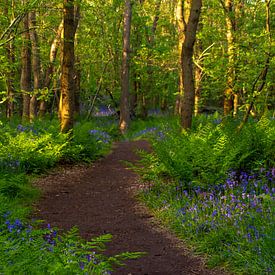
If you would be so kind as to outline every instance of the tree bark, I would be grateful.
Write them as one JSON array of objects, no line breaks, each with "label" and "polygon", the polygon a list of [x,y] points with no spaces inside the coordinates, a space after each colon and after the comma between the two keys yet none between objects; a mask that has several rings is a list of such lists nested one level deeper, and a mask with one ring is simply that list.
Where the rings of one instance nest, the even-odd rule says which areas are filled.
[{"label": "tree bark", "polygon": [[40,88],[41,90],[41,70],[40,51],[38,37],[36,30],[36,15],[35,11],[31,11],[29,14],[30,28],[30,37],[32,48],[32,57],[33,79],[33,90],[30,101],[30,121],[32,121],[36,118],[37,114],[37,93],[38,95]]},{"label": "tree bark", "polygon": [[[49,91],[53,73],[54,73],[54,63],[56,59],[59,46],[60,46],[62,33],[64,28],[63,24],[63,20],[62,20],[57,30],[56,35],[51,45],[49,57],[49,62],[50,60],[48,67],[46,71],[45,78],[43,85],[43,88]],[[46,105],[46,101],[45,99],[41,99],[39,106],[39,116],[42,117],[45,115],[47,106]]]},{"label": "tree bark", "polygon": [[126,133],[129,126],[130,120],[129,102],[130,100],[130,82],[129,78],[130,64],[130,35],[131,25],[132,5],[131,0],[126,0],[125,3],[124,22],[123,41],[123,45],[122,68],[122,74],[121,78],[122,88],[120,104],[120,115],[119,128],[122,134]]},{"label": "tree bark", "polygon": [[[203,47],[202,42],[200,39],[197,39],[195,47],[195,54],[197,61],[197,63],[195,67],[195,94],[194,111],[194,115],[197,116],[200,112],[202,85],[202,81],[203,73],[201,65],[203,59],[201,55],[203,51]],[[199,31],[203,28],[202,23],[199,23],[198,26],[198,31]]]},{"label": "tree bark", "polygon": [[[8,72],[6,74],[6,87],[7,91],[6,112],[6,116],[7,118],[11,118],[13,116],[14,106],[13,100],[15,91],[14,84],[15,73],[13,68],[15,61],[15,56],[14,41],[12,40],[5,45],[7,57],[9,64]],[[6,0],[6,3],[4,11],[4,14],[8,19],[9,15],[9,8],[10,4],[8,0]],[[14,15],[12,15],[11,22],[14,20]],[[11,36],[11,33],[7,38],[8,40]],[[12,9],[13,11],[14,7],[12,4]]]},{"label": "tree bark", "polygon": [[228,64],[227,75],[226,88],[224,92],[224,115],[229,115],[232,113],[234,104],[234,93],[235,71],[235,50],[234,46],[235,38],[234,40],[235,21],[233,5],[233,0],[225,0],[224,8],[226,16],[226,27],[227,31],[226,35],[227,39],[227,46]]},{"label": "tree bark", "polygon": [[202,3],[202,0],[192,0],[190,14],[188,19],[188,23],[186,25],[185,37],[183,45],[182,54],[182,64],[184,88],[183,107],[181,118],[181,124],[183,129],[190,129],[192,124],[192,118],[194,105],[195,91],[193,71],[193,59],[192,61],[193,54],[193,50],[196,37],[196,33],[200,15]]},{"label": "tree bark", "polygon": [[183,0],[178,0],[177,5],[176,12],[176,16],[178,31],[179,35],[178,46],[178,56],[179,60],[178,64],[179,68],[179,76],[178,91],[178,95],[176,99],[175,110],[175,115],[180,115],[181,113],[182,105],[183,89],[184,91],[183,82],[183,73],[182,68],[183,70],[182,63],[182,50],[185,36],[184,17],[184,9]]},{"label": "tree bark", "polygon": [[30,103],[31,81],[31,47],[30,43],[29,24],[29,17],[27,12],[23,20],[24,31],[22,36],[23,40],[23,43],[21,53],[21,71],[20,88],[23,94],[23,100],[22,119],[23,121],[27,121],[29,120],[30,110]]},{"label": "tree bark", "polygon": [[63,47],[61,79],[61,91],[59,108],[60,118],[61,132],[67,132],[73,128],[73,124],[74,120],[73,118],[74,114],[74,58],[75,60],[74,51],[74,40],[76,28],[75,29],[74,10],[74,0],[64,0],[63,12],[64,14],[64,36]]}]

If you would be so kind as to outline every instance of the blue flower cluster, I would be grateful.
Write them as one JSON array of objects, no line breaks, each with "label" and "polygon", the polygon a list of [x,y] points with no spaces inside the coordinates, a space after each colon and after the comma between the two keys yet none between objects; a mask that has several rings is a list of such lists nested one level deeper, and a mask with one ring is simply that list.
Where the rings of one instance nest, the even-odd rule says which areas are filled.
[{"label": "blue flower cluster", "polygon": [[109,144],[111,141],[111,136],[107,133],[103,131],[94,129],[92,130],[90,130],[89,133],[91,135],[94,137],[95,137],[96,141],[106,143],[104,144]]},{"label": "blue flower cluster", "polygon": [[19,160],[12,160],[14,159],[6,160],[1,160],[0,158],[0,168],[1,170],[5,169],[18,170],[16,169],[20,168],[21,164]]},{"label": "blue flower cluster", "polygon": [[35,134],[36,135],[38,135],[38,131],[36,129],[35,130],[33,126],[24,126],[20,124],[17,126],[17,131],[20,132],[31,132]]},{"label": "blue flower cluster", "polygon": [[[40,256],[42,252],[43,253],[62,253],[64,254],[60,259],[65,256],[68,263],[72,262],[71,258],[72,259],[77,260],[79,264],[79,269],[84,270],[91,262],[95,265],[99,265],[101,262],[98,258],[97,254],[89,249],[85,250],[79,250],[81,248],[81,244],[77,244],[77,240],[72,239],[66,240],[61,238],[56,229],[52,228],[49,223],[45,229],[36,229],[32,227],[34,226],[24,224],[21,220],[12,218],[11,212],[8,211],[0,216],[0,236],[6,236],[7,238],[6,244],[9,243],[4,251],[7,255],[20,245],[27,245],[29,244],[32,249],[38,249]],[[14,262],[10,262],[9,265],[16,265],[16,259]],[[109,274],[107,270],[105,274]],[[84,254],[79,254],[80,251]]]},{"label": "blue flower cluster", "polygon": [[105,117],[112,116],[116,114],[115,110],[109,107],[100,107],[98,111],[93,114],[93,116],[98,117]]},{"label": "blue flower cluster", "polygon": [[149,134],[156,134],[158,137],[158,135],[162,137],[163,136],[164,136],[163,132],[157,130],[160,130],[156,127],[149,127],[147,128],[146,128],[140,131],[136,132],[133,136],[133,138],[136,138],[148,135]]},{"label": "blue flower cluster", "polygon": [[[262,168],[256,173],[230,171],[227,178],[223,184],[216,185],[206,190],[199,187],[194,187],[191,182],[188,189],[181,181],[175,188],[177,199],[180,206],[177,210],[177,216],[181,219],[183,227],[185,231],[198,236],[210,232],[217,232],[226,228],[230,228],[231,234],[235,236],[234,242],[239,242],[239,250],[246,250],[248,246],[258,253],[259,258],[264,257],[261,253],[261,247],[265,244],[274,242],[274,231],[272,234],[272,226],[275,222],[274,217],[275,187],[275,168],[267,169]],[[241,242],[235,240],[242,240]]]}]

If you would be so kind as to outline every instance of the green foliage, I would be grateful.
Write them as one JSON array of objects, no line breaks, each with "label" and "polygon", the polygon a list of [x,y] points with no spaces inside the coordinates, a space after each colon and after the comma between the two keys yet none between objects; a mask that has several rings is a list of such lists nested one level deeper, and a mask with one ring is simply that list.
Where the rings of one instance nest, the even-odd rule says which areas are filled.
[{"label": "green foliage", "polygon": [[250,120],[240,133],[236,131],[239,121],[228,119],[223,121],[217,115],[195,118],[193,132],[182,132],[170,121],[169,128],[165,127],[166,131],[160,139],[158,134],[153,138],[151,137],[154,153],[141,152],[143,169],[138,166],[136,169],[148,183],[141,194],[141,197],[160,219],[173,230],[199,253],[208,254],[208,263],[211,267],[219,265],[225,266],[237,274],[272,274],[275,268],[274,263],[274,210],[275,154],[274,150],[275,124],[273,119],[268,119],[265,115],[259,122]]},{"label": "green foliage", "polygon": [[104,255],[105,243],[111,240],[111,235],[104,235],[87,242],[81,239],[75,227],[68,232],[60,234],[56,228],[49,228],[43,229],[39,221],[29,225],[28,217],[31,212],[30,204],[35,200],[40,193],[30,184],[30,174],[43,172],[61,162],[92,161],[106,153],[110,148],[113,137],[105,131],[110,130],[115,136],[114,122],[92,121],[83,121],[76,123],[73,133],[59,134],[59,124],[57,120],[38,120],[31,124],[24,125],[18,124],[18,120],[14,119],[10,122],[0,123],[0,273],[9,274],[19,273],[28,274],[108,274],[115,266],[122,265],[122,262],[128,259],[135,259],[141,257],[144,253],[123,253],[109,257]]},{"label": "green foliage", "polygon": [[54,274],[110,274],[114,266],[121,265],[123,260],[139,258],[143,253],[124,253],[110,257],[105,256],[102,252],[105,250],[105,243],[111,241],[111,235],[104,235],[87,242],[81,239],[76,228],[74,228],[62,235],[58,232],[56,228],[50,228],[50,226],[44,229],[38,229],[37,224],[31,225],[23,223],[18,219],[12,219],[10,213],[4,213],[0,218],[0,272],[7,274],[19,273],[28,274],[41,274],[45,273]]},{"label": "green foliage", "polygon": [[153,146],[160,162],[165,165],[168,174],[183,181],[187,185],[191,182],[202,187],[207,187],[213,183],[217,184],[219,181],[223,180],[226,174],[230,169],[239,170],[250,170],[256,167],[273,167],[275,154],[274,147],[275,126],[274,121],[263,117],[258,123],[250,122],[240,133],[236,133],[236,126],[238,122],[229,120],[222,123],[218,119],[214,119],[210,117],[206,125],[203,117],[204,124],[196,122],[198,128],[190,134],[184,133],[180,133],[179,129],[165,133],[165,138],[159,140],[153,141]]}]

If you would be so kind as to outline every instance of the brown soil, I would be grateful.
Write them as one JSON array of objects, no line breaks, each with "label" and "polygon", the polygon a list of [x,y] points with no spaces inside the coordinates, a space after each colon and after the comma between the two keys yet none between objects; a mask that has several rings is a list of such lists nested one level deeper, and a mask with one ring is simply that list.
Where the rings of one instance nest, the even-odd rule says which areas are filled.
[{"label": "brown soil", "polygon": [[220,270],[210,270],[205,267],[201,259],[192,255],[176,237],[160,226],[145,206],[136,199],[136,195],[142,186],[138,176],[125,165],[124,161],[135,162],[139,159],[135,153],[136,149],[149,150],[149,144],[145,141],[138,141],[134,142],[117,142],[111,154],[89,166],[60,167],[49,175],[38,180],[36,184],[42,191],[42,196],[37,206],[36,216],[55,226],[65,229],[69,229],[74,226],[78,227],[82,236],[87,239],[104,234],[109,233],[113,235],[113,240],[108,245],[107,255],[112,255],[127,251],[136,251],[147,252],[146,256],[136,260],[129,260],[126,266],[115,269],[115,274],[214,274],[226,274]]}]

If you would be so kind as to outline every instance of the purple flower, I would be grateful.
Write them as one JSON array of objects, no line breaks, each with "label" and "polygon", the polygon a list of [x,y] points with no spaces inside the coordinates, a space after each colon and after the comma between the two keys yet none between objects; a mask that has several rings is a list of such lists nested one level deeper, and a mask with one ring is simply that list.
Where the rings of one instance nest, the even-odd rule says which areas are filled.
[{"label": "purple flower", "polygon": [[212,214],[212,217],[215,217],[217,215],[218,211],[216,210],[214,210]]}]

